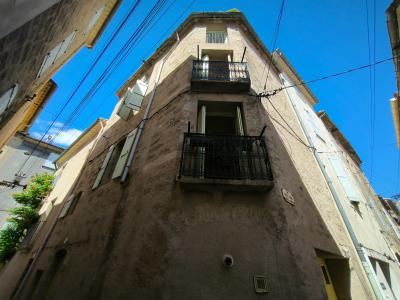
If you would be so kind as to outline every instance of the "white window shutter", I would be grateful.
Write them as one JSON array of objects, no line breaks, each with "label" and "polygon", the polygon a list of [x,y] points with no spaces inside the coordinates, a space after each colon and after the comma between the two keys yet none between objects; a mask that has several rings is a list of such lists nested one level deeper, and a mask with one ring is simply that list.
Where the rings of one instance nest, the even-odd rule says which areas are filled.
[{"label": "white window shutter", "polygon": [[125,105],[124,101],[121,101],[121,103],[118,109],[117,114],[118,115],[124,120],[128,120],[129,116],[130,116],[131,110],[128,106]]},{"label": "white window shutter", "polygon": [[244,136],[244,132],[243,121],[242,117],[241,112],[240,106],[237,106],[236,109],[236,116],[237,130],[237,134],[241,136]]},{"label": "white window shutter", "polygon": [[329,160],[345,192],[349,200],[353,202],[359,202],[356,192],[349,178],[348,177],[346,172],[343,166],[341,161],[335,156],[329,156]]},{"label": "white window shutter", "polygon": [[136,129],[134,130],[128,134],[122,150],[112,176],[112,179],[116,178],[121,176],[122,174],[128,158],[128,156],[134,142],[137,130]]},{"label": "white window shutter", "polygon": [[113,151],[115,147],[113,144],[109,149],[104,160],[102,165],[97,176],[93,185],[92,189],[94,189],[98,187],[104,174],[106,168],[111,157]]},{"label": "white window shutter", "polygon": [[127,88],[129,89],[125,95],[124,100],[125,103],[130,109],[138,111],[141,107],[142,102],[148,86],[146,83],[140,80],[137,80],[136,84],[131,88]]},{"label": "white window shutter", "polygon": [[71,205],[73,202],[75,195],[73,194],[69,196],[69,197],[64,204],[64,205],[59,215],[59,218],[61,218],[65,217],[68,213],[68,211],[71,206]]},{"label": "white window shutter", "polygon": [[18,90],[18,85],[15,85],[15,86],[11,88],[5,93],[0,97],[0,114],[4,112],[9,106],[12,102]]},{"label": "white window shutter", "polygon": [[70,35],[65,38],[60,49],[56,58],[57,59],[66,53],[74,38],[75,38],[76,32],[77,31],[73,31]]},{"label": "white window shutter", "polygon": [[200,133],[205,134],[205,129],[206,123],[205,125],[206,119],[206,106],[204,105],[202,105],[199,110],[198,113],[197,128],[197,132]]},{"label": "white window shutter", "polygon": [[94,26],[101,15],[104,9],[104,6],[97,10],[96,12],[92,17],[88,23],[87,28],[86,26],[85,34],[88,34],[93,27]]}]

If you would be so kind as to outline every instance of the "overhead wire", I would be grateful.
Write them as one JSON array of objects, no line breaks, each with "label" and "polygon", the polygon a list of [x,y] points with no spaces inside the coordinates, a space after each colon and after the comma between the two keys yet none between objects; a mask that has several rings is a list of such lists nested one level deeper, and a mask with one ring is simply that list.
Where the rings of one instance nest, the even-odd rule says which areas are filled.
[{"label": "overhead wire", "polygon": [[[273,53],[275,51],[277,39],[278,38],[280,26],[284,8],[285,2],[285,0],[282,0],[281,6],[278,15],[277,20],[274,31],[274,37],[272,49],[271,53]],[[267,74],[266,79],[264,85],[264,91],[266,88],[266,86],[270,72],[270,70],[272,63],[272,54],[269,60]],[[264,76],[265,68],[266,70],[266,65],[264,65],[264,67],[261,78]]]},{"label": "overhead wire", "polygon": [[84,109],[90,100],[94,95],[101,87],[108,78],[109,78],[113,71],[115,71],[124,60],[130,52],[135,45],[137,45],[143,35],[148,28],[152,21],[157,15],[162,8],[162,7],[166,2],[166,0],[159,0],[146,17],[144,21],[140,25],[128,41],[120,50],[106,69],[91,88],[71,114],[69,116],[62,127],[58,131],[54,136],[58,136],[77,116],[82,109]]},{"label": "overhead wire", "polygon": [[378,65],[392,60],[398,56],[394,56],[389,58],[383,59],[370,64],[364,65],[339,72],[327,75],[310,80],[306,81],[301,81],[298,83],[266,91],[256,94],[249,94],[252,96],[264,98],[268,98],[275,95],[279,92],[289,88],[306,85],[335,77],[341,76],[350,73],[362,70],[368,68],[373,65]]},{"label": "overhead wire", "polygon": [[66,107],[69,104],[73,97],[94,68],[100,59],[117,35],[121,29],[125,24],[130,17],[137,8],[141,1],[142,0],[137,0],[130,9],[128,13],[122,21],[117,27],[114,31],[111,37],[91,64],[91,67],[86,71],[84,76],[81,79],[78,84],[75,88],[62,107],[55,117],[46,129],[44,133],[35,146],[30,154],[25,160],[25,161],[20,168],[17,173],[19,175],[29,159],[37,149],[52,127]]}]

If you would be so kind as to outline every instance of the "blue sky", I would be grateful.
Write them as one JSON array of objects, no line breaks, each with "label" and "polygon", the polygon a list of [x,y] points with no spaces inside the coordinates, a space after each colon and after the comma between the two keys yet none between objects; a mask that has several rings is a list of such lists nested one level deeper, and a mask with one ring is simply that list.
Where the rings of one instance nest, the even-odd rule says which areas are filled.
[{"label": "blue sky", "polygon": [[[390,61],[375,67],[375,104],[373,109],[370,94],[369,70],[365,69],[361,71],[311,84],[311,88],[319,100],[316,110],[325,110],[338,127],[348,139],[363,161],[362,167],[377,193],[386,197],[400,193],[398,168],[399,152],[395,144],[395,137],[389,102],[395,90],[395,76],[393,63]],[[314,1],[286,0],[277,45],[290,61],[305,81],[370,63],[369,62],[365,0],[324,0]],[[55,140],[59,145],[66,145],[70,143],[98,117],[108,118],[117,101],[115,92],[124,82],[156,48],[187,16],[190,12],[209,11],[225,11],[231,8],[237,8],[245,14],[249,21],[265,44],[271,50],[275,25],[281,2],[277,0],[264,1],[260,0],[196,0],[191,7],[192,0],[169,0],[162,13],[162,17],[148,30],[138,44],[115,70],[88,103]],[[103,47],[109,39],[112,33],[133,4],[134,0],[123,0],[119,9],[101,37],[92,50],[84,48],[53,77],[59,87],[29,132],[36,137],[43,133],[47,123],[53,119]],[[104,54],[85,82],[72,99],[49,134],[53,134],[62,127],[72,112],[125,42],[137,27],[157,0],[146,0],[141,3],[112,44]],[[373,25],[375,22],[375,58],[379,60],[391,57],[385,12],[391,1],[387,0],[376,0],[376,17],[374,22],[373,9],[373,0],[368,0],[370,29],[370,38],[373,43]],[[372,110],[375,116],[374,129],[374,141],[372,145]],[[188,6],[189,10],[178,20],[178,18]],[[371,59],[373,59],[373,46],[371,42]]]}]

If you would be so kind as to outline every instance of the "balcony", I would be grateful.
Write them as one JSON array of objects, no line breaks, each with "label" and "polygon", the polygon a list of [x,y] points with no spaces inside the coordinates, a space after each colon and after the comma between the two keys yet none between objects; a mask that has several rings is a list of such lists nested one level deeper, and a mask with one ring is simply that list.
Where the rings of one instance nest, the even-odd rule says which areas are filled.
[{"label": "balcony", "polygon": [[214,136],[202,134],[190,133],[185,133],[184,137],[179,176],[179,182],[187,184],[201,184],[205,185],[214,184],[218,184],[238,188],[244,190],[267,190],[271,189],[273,179],[264,137],[244,136]]},{"label": "balcony", "polygon": [[250,89],[251,82],[246,63],[221,61],[210,61],[194,60],[193,63],[191,86],[192,91],[205,92],[225,92],[229,93],[248,92]]}]

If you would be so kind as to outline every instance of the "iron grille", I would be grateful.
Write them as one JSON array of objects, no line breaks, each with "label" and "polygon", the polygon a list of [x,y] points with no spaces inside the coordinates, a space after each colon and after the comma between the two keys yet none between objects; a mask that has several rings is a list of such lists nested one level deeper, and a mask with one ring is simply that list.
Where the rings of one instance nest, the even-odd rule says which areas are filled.
[{"label": "iron grille", "polygon": [[220,31],[222,32],[207,32],[206,35],[206,43],[226,43],[227,39],[227,32],[226,32]]},{"label": "iron grille", "polygon": [[193,60],[192,80],[209,81],[232,82],[250,82],[250,77],[248,72],[246,63],[237,62],[215,61],[211,61]]},{"label": "iron grille", "polygon": [[24,249],[29,247],[31,243],[33,238],[35,235],[40,224],[40,220],[38,220],[34,223],[28,228],[26,233],[24,237],[19,246],[20,249]]},{"label": "iron grille", "polygon": [[215,136],[193,133],[185,133],[184,137],[180,169],[180,176],[199,178],[231,179],[272,180],[272,174],[267,152],[265,141],[264,137],[244,136]]}]

